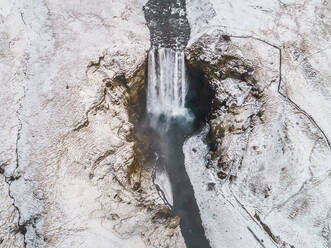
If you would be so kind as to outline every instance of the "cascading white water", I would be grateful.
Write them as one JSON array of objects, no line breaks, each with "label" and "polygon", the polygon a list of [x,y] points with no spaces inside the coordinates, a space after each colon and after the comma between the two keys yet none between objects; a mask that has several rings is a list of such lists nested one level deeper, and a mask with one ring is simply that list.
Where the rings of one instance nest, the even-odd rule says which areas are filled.
[{"label": "cascading white water", "polygon": [[158,126],[160,118],[161,118],[167,128],[170,121],[176,118],[179,118],[187,122],[193,119],[192,115],[189,110],[185,106],[185,100],[188,87],[185,64],[184,53],[183,51],[178,51],[168,48],[162,48],[156,49],[154,48],[149,51],[148,66],[148,80],[147,103],[147,111],[151,118],[151,124]]}]

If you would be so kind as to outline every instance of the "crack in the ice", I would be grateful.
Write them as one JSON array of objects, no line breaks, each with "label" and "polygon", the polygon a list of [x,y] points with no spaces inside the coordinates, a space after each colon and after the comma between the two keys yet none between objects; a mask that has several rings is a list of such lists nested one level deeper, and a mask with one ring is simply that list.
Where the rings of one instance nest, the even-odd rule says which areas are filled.
[{"label": "crack in the ice", "polygon": [[13,181],[18,179],[21,176],[17,176],[17,171],[19,167],[19,152],[18,147],[21,136],[22,125],[22,121],[20,117],[20,113],[22,109],[22,101],[25,97],[26,91],[25,93],[25,88],[23,85],[23,96],[20,97],[19,102],[18,108],[16,111],[17,118],[18,122],[18,126],[15,144],[15,153],[16,163],[15,167],[10,176],[7,176],[4,174],[5,181],[8,186],[8,196],[12,199],[13,203],[12,204],[13,206],[16,210],[18,214],[18,224],[17,222],[18,227],[18,231],[23,235],[24,243],[24,247],[28,246],[27,245],[26,236],[26,226],[25,228],[26,223],[21,224],[22,220],[22,214],[19,208],[16,204],[16,200],[12,193],[11,189],[11,185]]},{"label": "crack in the ice", "polygon": [[12,204],[16,211],[17,211],[18,215],[18,222],[17,224],[18,228],[18,232],[19,232],[23,235],[24,241],[24,247],[28,246],[27,245],[26,238],[25,233],[26,235],[26,231],[25,222],[24,224],[20,224],[20,223],[22,219],[22,215],[18,207],[15,202],[16,202],[15,198],[12,194],[11,189],[10,191],[11,182],[13,181],[11,177],[8,177],[4,176],[6,184],[8,185],[8,195],[12,200]]},{"label": "crack in the ice", "polygon": [[20,98],[19,103],[19,107],[17,111],[16,110],[17,115],[18,123],[19,121],[18,127],[15,145],[15,149],[16,163],[15,167],[12,173],[12,175],[8,176],[4,175],[5,181],[8,186],[8,195],[12,200],[12,204],[18,214],[18,224],[17,222],[18,227],[18,231],[23,235],[24,243],[24,247],[28,246],[27,245],[26,236],[26,223],[21,224],[22,220],[22,214],[19,208],[16,204],[16,200],[12,193],[11,189],[11,185],[13,181],[18,179],[20,177],[16,175],[17,170],[19,167],[19,156],[18,145],[21,135],[22,126],[22,122],[20,118],[20,113],[22,106],[21,100],[25,97],[25,88],[24,91],[24,95]]},{"label": "crack in the ice", "polygon": [[20,14],[22,21],[24,24],[25,25],[26,25],[26,21],[25,23],[23,12],[20,12]]},{"label": "crack in the ice", "polygon": [[280,47],[273,44],[260,38],[255,37],[250,35],[245,36],[237,35],[229,35],[229,37],[238,38],[254,39],[264,43],[270,46],[271,46],[279,51],[279,81],[277,91],[278,93],[301,113],[305,115],[315,126],[321,133],[323,136],[329,148],[330,150],[331,148],[331,144],[327,136],[323,130],[317,123],[314,118],[310,115],[297,104],[281,91],[282,81],[282,50]]}]

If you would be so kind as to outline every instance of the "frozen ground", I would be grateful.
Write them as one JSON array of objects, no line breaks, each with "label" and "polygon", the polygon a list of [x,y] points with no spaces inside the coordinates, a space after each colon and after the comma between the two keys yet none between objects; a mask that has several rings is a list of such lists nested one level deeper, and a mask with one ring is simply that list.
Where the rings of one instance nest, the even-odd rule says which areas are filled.
[{"label": "frozen ground", "polygon": [[[211,84],[217,87],[216,98],[225,100],[225,108],[218,109],[211,123],[221,134],[216,151],[217,155],[209,169],[206,168],[207,163],[201,158],[208,152],[198,136],[189,139],[184,146],[185,156],[185,164],[192,182],[208,237],[214,247],[291,247],[331,247],[330,223],[331,186],[331,151],[328,142],[331,138],[331,90],[330,63],[331,59],[330,34],[331,7],[329,1],[203,1],[190,0],[187,4],[188,17],[192,30],[187,52],[188,58],[197,50],[198,60],[217,65],[221,56],[232,56],[254,68],[253,76],[257,85],[261,90],[257,98],[248,97],[242,101],[235,101],[238,90],[243,92],[247,90],[239,80],[232,80],[232,87],[229,86],[229,79],[217,79],[218,75],[212,75]],[[229,64],[230,71],[241,70],[234,64]],[[229,35],[230,42],[224,42],[221,34]],[[281,65],[281,87],[278,89]],[[197,152],[192,151],[193,146]]]},{"label": "frozen ground", "polygon": [[[188,139],[183,146],[183,151],[185,155],[185,166],[194,188],[195,194],[200,211],[207,238],[210,240],[211,247],[248,247],[257,248],[261,247],[261,242],[267,247],[276,247],[270,239],[254,222],[238,205],[235,200],[220,183],[214,171],[206,168],[207,158],[209,149],[206,143],[206,137],[209,129],[206,125],[200,133]],[[259,236],[264,241],[258,242],[254,236],[255,235]]]},{"label": "frozen ground", "polygon": [[[131,185],[127,179],[127,170],[134,161],[133,142],[128,139],[133,125],[129,122],[126,98],[128,93],[123,85],[117,87],[116,76],[124,75],[129,81],[134,72],[144,67],[146,53],[150,46],[148,29],[146,25],[142,8],[146,1],[106,1],[102,0],[92,1],[5,0],[0,2],[0,91],[1,134],[0,157],[0,247],[34,247],[140,247],[183,247],[184,243],[176,220],[166,219],[159,213],[165,207],[152,182],[151,169],[139,172],[140,177],[131,176]],[[129,83],[129,88],[140,88],[143,83],[144,69],[136,79]]]}]

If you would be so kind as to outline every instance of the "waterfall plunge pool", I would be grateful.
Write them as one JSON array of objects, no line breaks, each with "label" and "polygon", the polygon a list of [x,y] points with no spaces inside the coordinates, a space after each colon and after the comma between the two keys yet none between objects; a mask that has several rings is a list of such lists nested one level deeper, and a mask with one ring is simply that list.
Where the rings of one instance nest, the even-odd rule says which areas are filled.
[{"label": "waterfall plunge pool", "polygon": [[184,52],[167,48],[151,49],[148,58],[146,97],[146,101],[143,101],[146,105],[139,121],[135,126],[135,132],[142,136],[147,137],[149,141],[148,151],[144,148],[147,153],[153,158],[151,163],[155,163],[155,177],[154,181],[162,191],[162,196],[171,209],[173,213],[181,218],[180,224],[182,233],[188,248],[210,248],[209,243],[205,236],[205,232],[202,224],[198,206],[195,199],[192,185],[185,169],[184,160],[183,145],[186,139],[199,131],[206,122],[210,111],[211,101],[213,94],[207,81],[202,77],[200,73],[187,68],[185,63]]}]

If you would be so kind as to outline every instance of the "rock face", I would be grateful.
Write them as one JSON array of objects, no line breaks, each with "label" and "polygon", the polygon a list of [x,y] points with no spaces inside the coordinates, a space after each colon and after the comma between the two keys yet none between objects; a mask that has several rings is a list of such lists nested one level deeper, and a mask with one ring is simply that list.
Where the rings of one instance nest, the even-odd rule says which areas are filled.
[{"label": "rock face", "polygon": [[326,1],[312,1],[301,3],[294,1],[272,1],[258,3],[251,1],[207,1],[203,4],[199,1],[192,0],[187,2],[188,17],[191,28],[191,39],[186,50],[186,56],[190,66],[204,75],[215,93],[213,108],[209,123],[210,128],[209,137],[211,144],[211,151],[204,147],[203,140],[207,135],[206,131],[188,141],[184,147],[186,166],[193,185],[207,235],[213,247],[331,247],[330,220],[330,186],[331,174],[330,125],[331,121],[330,96],[331,89],[329,68],[331,55],[330,51],[330,4]]},{"label": "rock face", "polygon": [[2,24],[0,28],[1,73],[1,131],[2,143],[0,151],[0,203],[0,247],[185,247],[181,236],[177,218],[162,214],[165,207],[152,182],[152,169],[138,166],[135,157],[135,143],[132,137],[132,121],[138,117],[129,111],[135,109],[145,82],[146,53],[150,46],[148,33],[142,9],[144,1],[40,1],[5,1],[1,3],[0,16]]}]

